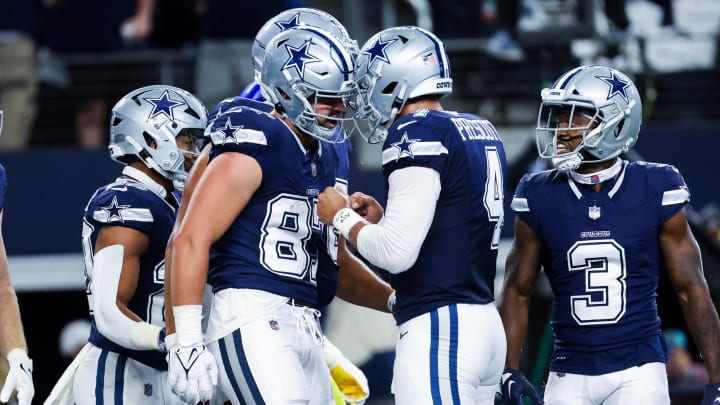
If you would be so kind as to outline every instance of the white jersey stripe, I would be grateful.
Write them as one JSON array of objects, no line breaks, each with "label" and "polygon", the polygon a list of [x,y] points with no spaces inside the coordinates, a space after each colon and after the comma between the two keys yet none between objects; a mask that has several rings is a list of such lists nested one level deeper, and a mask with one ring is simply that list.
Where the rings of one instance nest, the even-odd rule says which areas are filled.
[{"label": "white jersey stripe", "polygon": [[109,223],[115,221],[122,222],[126,221],[147,222],[153,222],[154,219],[150,210],[145,208],[126,208],[118,210],[119,214],[111,216],[109,211],[99,210],[94,211],[93,215],[93,219],[102,223]]},{"label": "white jersey stripe", "polygon": [[689,202],[690,198],[690,194],[687,188],[682,187],[678,189],[666,191],[663,193],[662,204],[664,206],[677,204]]},{"label": "white jersey stripe", "polygon": [[516,212],[529,212],[530,210],[528,203],[526,198],[514,197],[512,200],[511,205],[511,209]]},{"label": "white jersey stripe", "polygon": [[382,157],[382,165],[386,164],[394,160],[398,160],[404,157],[425,156],[431,156],[435,155],[448,154],[448,149],[439,141],[425,142],[419,141],[412,144],[409,148],[409,152],[395,147],[391,147],[383,150]]}]

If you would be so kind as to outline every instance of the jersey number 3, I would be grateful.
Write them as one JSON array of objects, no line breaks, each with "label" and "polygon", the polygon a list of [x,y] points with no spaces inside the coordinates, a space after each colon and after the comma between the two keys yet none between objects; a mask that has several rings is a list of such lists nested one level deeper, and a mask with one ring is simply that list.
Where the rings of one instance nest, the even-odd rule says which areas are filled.
[{"label": "jersey number 3", "polygon": [[615,240],[577,241],[568,251],[567,256],[569,271],[583,271],[585,275],[585,294],[574,295],[570,296],[573,319],[580,325],[589,325],[612,324],[617,323],[625,313],[627,301],[626,296],[626,263],[624,249]]}]

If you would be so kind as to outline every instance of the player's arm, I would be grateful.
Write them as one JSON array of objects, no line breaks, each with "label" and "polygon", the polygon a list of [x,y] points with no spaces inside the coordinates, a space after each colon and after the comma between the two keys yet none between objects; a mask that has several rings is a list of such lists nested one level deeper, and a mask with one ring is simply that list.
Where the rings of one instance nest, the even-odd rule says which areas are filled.
[{"label": "player's arm", "polygon": [[529,304],[539,272],[539,268],[541,249],[541,242],[538,236],[526,222],[516,217],[514,227],[515,237],[506,260],[504,287],[499,308],[507,339],[507,351],[506,366],[515,369],[519,368],[521,353],[526,336],[528,321],[528,310]]},{"label": "player's arm", "polygon": [[174,318],[172,308],[173,303],[172,298],[172,279],[171,265],[173,249],[173,242],[184,216],[188,206],[188,202],[193,194],[199,180],[207,167],[209,160],[209,155],[211,147],[211,143],[207,143],[203,148],[192,167],[185,183],[182,197],[177,211],[176,218],[173,229],[166,248],[165,257],[165,266],[164,296],[166,319],[166,327],[168,335],[175,333],[175,329]]},{"label": "player's arm", "polygon": [[506,335],[507,344],[506,367],[501,378],[501,391],[505,405],[523,405],[523,397],[528,397],[537,403],[543,403],[541,397],[519,368],[521,354],[527,332],[529,303],[533,292],[539,270],[541,247],[541,242],[538,236],[526,222],[516,217],[515,224],[515,237],[506,260],[505,277],[505,282],[499,309]]},{"label": "player's arm", "polygon": [[[210,162],[189,199],[188,205],[172,244],[172,299],[175,311],[175,323],[178,339],[182,339],[177,310],[179,306],[194,305],[201,306],[207,277],[210,246],[222,236],[245,206],[259,186],[262,179],[262,171],[258,163],[254,158],[240,153],[228,152],[220,155]],[[199,321],[193,328],[192,335],[200,336]]]},{"label": "player's arm", "polygon": [[172,278],[171,289],[176,339],[177,343],[170,352],[168,363],[168,384],[172,392],[179,396],[185,403],[196,403],[211,399],[218,376],[217,366],[213,357],[205,348],[201,327],[203,298],[208,271],[210,245],[222,236],[246,205],[262,181],[262,171],[258,162],[252,157],[240,153],[228,152],[221,154],[210,162],[189,199],[188,205],[172,243],[172,257],[171,264]]},{"label": "player's arm", "polygon": [[[9,361],[10,369],[0,393],[0,402],[8,402],[13,391],[17,389],[19,405],[29,405],[34,394],[34,388],[32,380],[32,362],[29,358],[27,352],[28,351],[21,320],[17,297],[10,280],[7,258],[4,242],[0,231],[0,353]],[[0,229],[2,225],[3,211],[0,210]]]},{"label": "player's arm", "polygon": [[94,319],[99,331],[109,339],[126,348],[137,350],[164,350],[164,332],[162,327],[145,322],[127,307],[136,292],[140,269],[140,257],[149,248],[149,237],[139,230],[122,226],[105,226],[100,230],[95,246],[95,255],[93,265],[91,287]]},{"label": "player's arm", "polygon": [[394,290],[387,283],[382,280],[358,258],[347,249],[345,239],[341,237],[338,243],[338,263],[339,267],[338,280],[338,286],[336,294],[340,298],[353,304],[363,306],[385,312],[390,312],[388,303]]},{"label": "player's arm", "polygon": [[672,217],[662,225],[659,235],[659,240],[665,262],[667,266],[669,277],[677,296],[689,329],[698,347],[708,372],[710,384],[720,383],[720,323],[715,307],[712,302],[703,271],[700,250],[687,221],[684,208]]},{"label": "player's arm", "polygon": [[318,215],[324,223],[334,225],[343,236],[355,246],[363,257],[373,264],[391,273],[396,274],[409,269],[415,262],[432,223],[441,188],[439,173],[433,169],[415,166],[398,169],[389,175],[388,182],[389,188],[387,206],[382,221],[377,224],[370,224],[348,206],[348,197],[334,188],[328,188],[318,197]]},{"label": "player's arm", "polygon": [[[27,346],[22,325],[17,297],[10,281],[7,257],[1,232],[0,235],[0,332],[0,352],[4,357],[13,349],[20,348],[27,353]],[[0,210],[0,225],[1,227],[3,213]]]}]

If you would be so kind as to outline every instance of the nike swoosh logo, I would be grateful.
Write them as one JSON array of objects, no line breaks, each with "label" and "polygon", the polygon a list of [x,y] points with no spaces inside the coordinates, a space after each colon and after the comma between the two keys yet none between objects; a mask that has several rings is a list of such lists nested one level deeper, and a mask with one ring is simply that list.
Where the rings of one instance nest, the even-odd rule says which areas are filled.
[{"label": "nike swoosh logo", "polygon": [[406,332],[401,332],[399,336],[400,341],[408,332],[409,331],[404,331]]},{"label": "nike swoosh logo", "polygon": [[414,121],[411,121],[398,125],[397,129],[399,132],[403,128],[409,125],[417,122],[417,120],[412,120]]},{"label": "nike swoosh logo", "polygon": [[200,352],[195,348],[193,348],[187,357],[187,361],[183,361],[183,360],[180,356],[176,351],[176,355],[184,369],[186,373],[187,374],[188,374],[190,369],[193,367],[194,363],[198,360]]},{"label": "nike swoosh logo", "polygon": [[515,382],[511,380],[511,381],[508,382],[508,393],[511,393],[512,392],[511,389],[512,384],[516,383]]},{"label": "nike swoosh logo", "polygon": [[126,191],[128,190],[126,186],[114,186],[110,188],[110,190],[119,191]]}]

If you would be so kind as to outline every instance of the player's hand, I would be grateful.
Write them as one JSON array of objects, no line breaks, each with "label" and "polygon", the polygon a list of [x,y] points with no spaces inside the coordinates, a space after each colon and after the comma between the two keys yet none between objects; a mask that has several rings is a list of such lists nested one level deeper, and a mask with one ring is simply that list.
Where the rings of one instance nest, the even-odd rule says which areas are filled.
[{"label": "player's hand", "polygon": [[504,405],[523,405],[523,397],[526,396],[533,400],[535,403],[542,404],[545,402],[520,370],[506,368],[501,378],[501,389]]},{"label": "player's hand", "polygon": [[318,202],[317,209],[320,220],[327,225],[332,225],[335,214],[340,210],[349,206],[349,197],[344,193],[332,187],[327,187],[318,197]]},{"label": "player's hand", "polygon": [[704,392],[700,405],[707,405],[720,404],[720,383],[713,384],[706,384]]},{"label": "player's hand", "polygon": [[170,349],[168,363],[168,384],[172,392],[178,396],[184,403],[193,404],[212,399],[218,378],[218,371],[215,359],[202,343],[198,343],[186,347],[177,345]]},{"label": "player's hand", "polygon": [[329,341],[325,338],[324,345],[324,354],[326,362],[330,371],[331,377],[335,382],[339,389],[346,403],[352,405],[359,405],[364,404],[369,395],[369,387],[367,379],[362,371],[351,362]]},{"label": "player's hand", "polygon": [[17,348],[9,352],[7,358],[10,368],[0,395],[0,402],[4,403],[8,402],[13,391],[17,391],[17,399],[19,405],[30,405],[34,394],[34,387],[32,379],[32,361],[23,349]]},{"label": "player's hand", "polygon": [[373,224],[378,223],[382,218],[384,214],[384,210],[374,197],[365,194],[361,192],[355,192],[349,197],[350,207],[367,221]]}]

